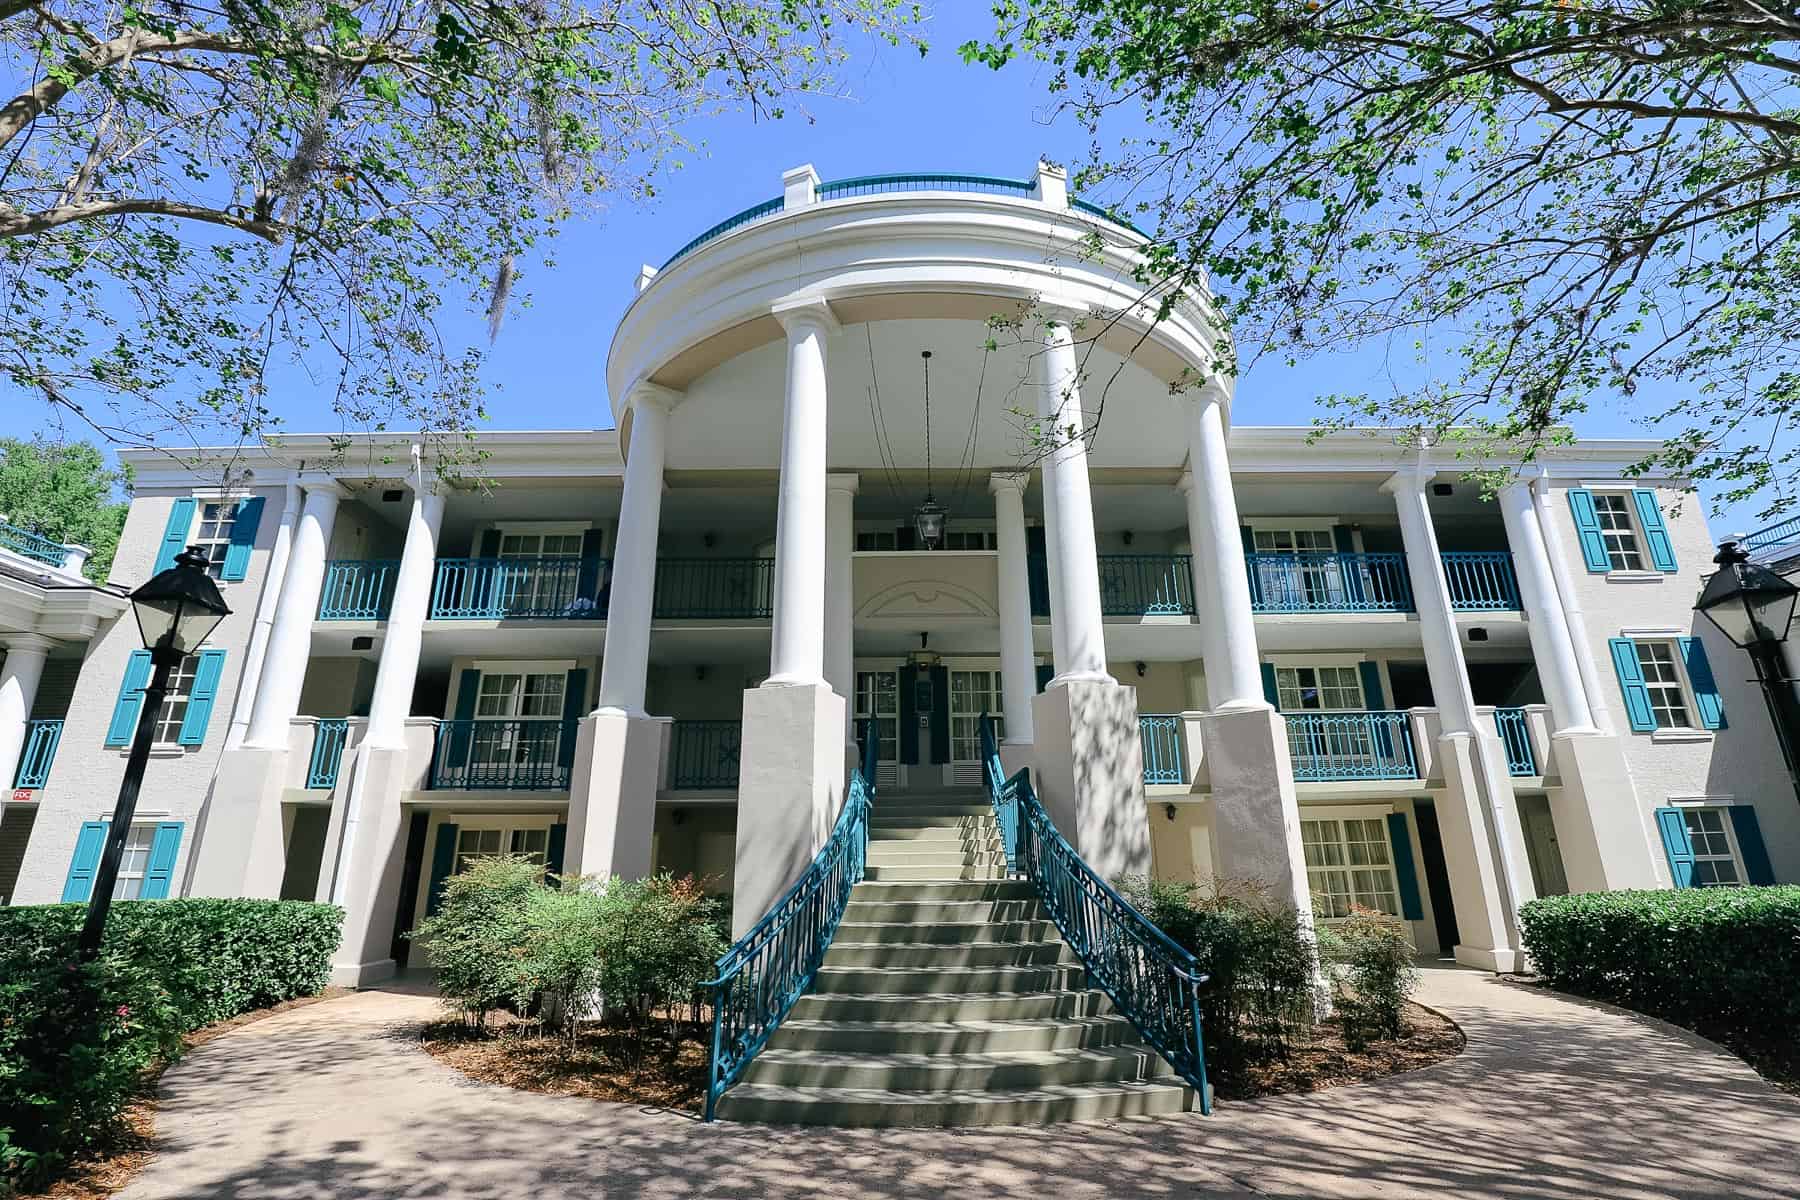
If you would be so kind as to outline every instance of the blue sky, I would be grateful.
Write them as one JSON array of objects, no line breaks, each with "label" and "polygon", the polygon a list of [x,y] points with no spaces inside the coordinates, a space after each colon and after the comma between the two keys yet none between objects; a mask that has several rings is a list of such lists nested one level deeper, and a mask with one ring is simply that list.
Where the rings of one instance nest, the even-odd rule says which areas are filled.
[{"label": "blue sky", "polygon": [[[737,113],[695,122],[686,132],[701,146],[661,183],[659,198],[646,207],[622,202],[596,219],[569,228],[555,248],[556,269],[530,265],[518,288],[532,297],[531,307],[511,312],[489,356],[486,376],[498,389],[489,402],[493,428],[609,426],[602,367],[605,351],[642,262],[659,263],[695,233],[734,212],[778,194],[783,169],[811,161],[825,179],[886,172],[927,170],[1026,177],[1040,156],[1076,163],[1089,146],[1083,130],[1067,118],[1052,123],[1044,79],[1027,63],[998,72],[962,64],[955,47],[992,29],[985,2],[957,0],[941,5],[925,33],[932,49],[923,59],[906,49],[864,49],[843,71],[846,99],[813,99],[780,121],[754,121]],[[1265,358],[1239,379],[1234,421],[1251,424],[1307,424],[1319,411],[1321,393],[1388,390],[1415,371],[1410,348],[1367,347],[1354,353],[1316,357],[1293,367]],[[335,429],[328,405],[296,371],[283,380],[274,399],[288,429]],[[1584,437],[1641,436],[1646,432],[1623,405],[1598,402],[1577,426]],[[45,427],[44,409],[15,395],[0,409],[0,434],[25,435]],[[1716,532],[1756,525],[1747,507],[1712,520]]]}]

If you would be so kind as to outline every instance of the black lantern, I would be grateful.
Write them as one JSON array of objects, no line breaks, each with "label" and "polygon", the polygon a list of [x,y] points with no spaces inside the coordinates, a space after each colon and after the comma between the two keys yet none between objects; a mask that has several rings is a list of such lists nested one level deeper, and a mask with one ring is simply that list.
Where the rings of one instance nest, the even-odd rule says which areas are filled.
[{"label": "black lantern", "polygon": [[913,516],[915,528],[921,543],[928,549],[936,549],[943,540],[947,519],[947,510],[936,501],[929,491],[924,501],[914,512]]},{"label": "black lantern", "polygon": [[1740,648],[1748,649],[1758,643],[1786,641],[1800,589],[1769,568],[1749,561],[1749,557],[1733,540],[1722,543],[1714,560],[1721,568],[1704,587],[1695,607]]}]

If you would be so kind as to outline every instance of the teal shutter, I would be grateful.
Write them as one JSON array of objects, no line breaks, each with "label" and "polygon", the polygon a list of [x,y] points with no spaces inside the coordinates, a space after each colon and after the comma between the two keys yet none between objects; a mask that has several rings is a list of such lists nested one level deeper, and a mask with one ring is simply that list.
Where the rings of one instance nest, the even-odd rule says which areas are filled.
[{"label": "teal shutter", "polygon": [[89,899],[95,875],[103,850],[109,822],[94,821],[82,823],[75,847],[61,900],[65,903],[85,902]]},{"label": "teal shutter", "polygon": [[[604,535],[602,530],[590,529],[583,533],[576,592],[579,611],[585,616],[599,619],[605,616],[604,607],[599,604],[601,569],[601,552]],[[581,601],[594,602],[592,607],[579,605]]]},{"label": "teal shutter", "polygon": [[426,915],[431,916],[438,912],[442,904],[442,887],[446,879],[451,875],[454,864],[459,827],[452,823],[442,823],[438,827],[432,862],[427,898]]},{"label": "teal shutter", "polygon": [[1669,807],[1657,809],[1655,814],[1676,889],[1694,886],[1694,854],[1683,816],[1678,808]]},{"label": "teal shutter", "polygon": [[1677,638],[1678,645],[1695,699],[1702,727],[1708,729],[1724,729],[1726,724],[1722,703],[1704,646],[1697,637]]},{"label": "teal shutter", "polygon": [[213,705],[218,693],[226,653],[224,649],[208,648],[197,651],[195,674],[190,690],[188,704],[177,739],[178,745],[197,746],[203,744]]},{"label": "teal shutter", "polygon": [[1386,703],[1383,691],[1379,664],[1372,661],[1364,661],[1358,664],[1366,710],[1385,710]]},{"label": "teal shutter", "polygon": [[948,669],[940,666],[930,668],[929,676],[933,702],[929,731],[932,760],[937,763],[951,762],[950,735],[949,689]]},{"label": "teal shutter", "polygon": [[1666,573],[1677,571],[1677,566],[1672,544],[1654,492],[1647,489],[1634,489],[1632,494],[1640,525],[1645,537],[1652,564],[1658,570]]},{"label": "teal shutter", "polygon": [[183,497],[174,501],[152,572],[160,572],[174,566],[176,556],[184,550],[192,528],[197,502],[193,497]]},{"label": "teal shutter", "polygon": [[1630,638],[1616,637],[1608,641],[1623,696],[1630,727],[1635,732],[1655,731],[1656,725],[1647,688],[1638,658],[1635,644]]},{"label": "teal shutter", "polygon": [[1578,488],[1569,490],[1567,494],[1585,565],[1589,573],[1604,573],[1610,570],[1610,560],[1607,553],[1591,490]]},{"label": "teal shutter", "polygon": [[1037,664],[1035,668],[1036,691],[1041,694],[1054,676],[1054,664]]},{"label": "teal shutter", "polygon": [[1391,813],[1386,817],[1403,917],[1410,922],[1424,920],[1424,913],[1416,870],[1412,853],[1406,817],[1403,813]]},{"label": "teal shutter", "polygon": [[1775,881],[1770,860],[1760,830],[1758,819],[1753,805],[1732,805],[1728,810],[1745,869],[1747,882],[1752,885],[1763,886],[1773,885]]},{"label": "teal shutter", "polygon": [[584,668],[576,668],[568,671],[565,682],[565,694],[562,714],[563,720],[559,738],[558,765],[564,768],[571,768],[575,760],[577,723],[586,713],[586,702],[588,671]]},{"label": "teal shutter", "polygon": [[475,714],[479,692],[480,670],[466,667],[460,674],[453,717],[454,723],[447,752],[446,764],[454,769],[467,766],[473,731],[471,723]]},{"label": "teal shutter", "polygon": [[143,700],[143,690],[151,679],[152,667],[150,652],[145,648],[131,651],[122,680],[113,715],[105,737],[104,745],[108,747],[128,747],[135,733]]},{"label": "teal shutter", "polygon": [[497,529],[491,528],[483,532],[480,542],[479,557],[491,559],[498,557],[501,544],[501,532]]},{"label": "teal shutter", "polygon": [[560,877],[564,868],[567,832],[568,827],[566,823],[555,823],[550,828],[548,833],[546,855],[546,874]]},{"label": "teal shutter", "polygon": [[1247,525],[1240,525],[1240,539],[1243,550],[1246,554],[1255,553],[1254,534],[1252,528]]},{"label": "teal shutter", "polygon": [[915,704],[915,689],[919,676],[919,668],[910,664],[901,667],[898,673],[898,737],[900,762],[907,764],[916,764],[920,763],[919,734]]},{"label": "teal shutter", "polygon": [[222,565],[220,578],[224,581],[240,581],[245,578],[256,539],[265,502],[263,497],[251,497],[240,502],[235,512],[230,541]]},{"label": "teal shutter", "polygon": [[1265,699],[1279,711],[1280,705],[1276,669],[1273,664],[1264,662],[1260,666],[1262,683]]},{"label": "teal shutter", "polygon": [[139,898],[147,900],[166,899],[169,894],[183,829],[183,822],[163,822],[158,824],[151,845]]}]

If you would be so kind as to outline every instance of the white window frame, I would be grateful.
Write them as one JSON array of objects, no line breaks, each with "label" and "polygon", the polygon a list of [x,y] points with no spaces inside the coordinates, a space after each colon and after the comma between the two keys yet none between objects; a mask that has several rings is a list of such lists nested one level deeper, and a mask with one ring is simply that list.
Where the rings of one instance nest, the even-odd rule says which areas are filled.
[{"label": "white window frame", "polygon": [[[1651,711],[1658,722],[1651,735],[1711,734],[1698,723],[1699,709],[1678,639],[1682,635],[1675,633],[1628,633],[1621,634],[1632,642],[1640,673],[1644,676],[1647,693],[1652,695]],[[1647,644],[1665,645],[1671,653],[1676,685],[1680,690],[1687,723],[1682,725],[1661,725],[1659,713],[1654,701],[1655,685],[1651,685],[1639,648]]]},{"label": "white window frame", "polygon": [[[1385,864],[1350,864],[1349,841],[1339,841],[1345,861],[1341,864],[1316,867],[1309,863],[1305,865],[1309,896],[1314,895],[1312,878],[1315,871],[1340,871],[1351,885],[1348,895],[1349,901],[1359,903],[1350,872],[1380,870],[1385,874],[1393,899],[1392,916],[1404,920],[1403,908],[1394,861],[1395,855],[1387,824],[1387,818],[1394,810],[1392,806],[1376,807],[1363,806],[1349,807],[1306,806],[1300,812],[1303,859],[1305,847],[1305,827],[1308,822],[1333,821],[1341,823],[1350,820],[1366,820],[1376,822],[1379,834],[1378,843],[1383,847],[1386,858]],[[1328,923],[1344,920],[1348,917],[1319,914],[1315,905],[1316,918]]]},{"label": "white window frame", "polygon": [[1296,671],[1300,669],[1340,669],[1349,671],[1355,683],[1360,706],[1356,708],[1343,708],[1323,707],[1312,709],[1301,707],[1290,708],[1284,703],[1280,706],[1283,712],[1309,712],[1332,713],[1366,711],[1368,697],[1363,685],[1360,666],[1363,660],[1296,658],[1275,656],[1270,659],[1271,666],[1275,667],[1278,699],[1282,694],[1281,678],[1283,671]]},{"label": "white window frame", "polygon": [[[208,547],[207,555],[208,561],[207,574],[216,581],[222,579],[225,555],[229,552],[239,506],[251,496],[249,492],[210,490],[191,493],[195,502],[193,514],[183,543],[184,547],[198,545]],[[209,504],[227,506],[229,510],[222,526],[222,536],[203,539],[199,536],[206,508]],[[211,548],[217,547],[216,555]]]},{"label": "white window frame", "polygon": [[468,833],[499,832],[500,849],[495,856],[511,853],[516,834],[542,832],[547,856],[549,830],[559,821],[555,815],[537,813],[503,814],[451,814],[445,821],[457,826],[457,845],[453,861],[452,874],[460,874],[464,868],[463,836]]},{"label": "white window frame", "polygon": [[[1335,527],[1343,523],[1329,518],[1252,518],[1245,521],[1252,534],[1252,552],[1262,554],[1307,553],[1338,553],[1335,537]],[[1302,550],[1273,548],[1265,549],[1257,544],[1257,534],[1277,535],[1283,533],[1291,536],[1296,534],[1323,535],[1324,547]],[[1356,545],[1360,546],[1360,534],[1353,531],[1352,536]]]},{"label": "white window frame", "polygon": [[[1599,526],[1602,544],[1607,554],[1609,575],[1624,577],[1660,577],[1661,573],[1653,568],[1650,558],[1649,542],[1638,513],[1633,487],[1615,484],[1588,487],[1595,501],[1596,521]],[[1599,502],[1603,496],[1620,498],[1623,502],[1625,519],[1634,543],[1638,566],[1619,566],[1614,562],[1612,548]],[[1614,530],[1615,534],[1624,531]]]},{"label": "white window frame", "polygon": [[[1709,804],[1688,804],[1679,806],[1697,872],[1700,863],[1729,861],[1736,878],[1730,881],[1710,881],[1703,883],[1696,880],[1696,886],[1704,887],[1721,886],[1743,886],[1747,880],[1747,872],[1728,806]],[[1725,853],[1701,853],[1695,840],[1696,835],[1687,818],[1690,813],[1709,813],[1717,816],[1720,826],[1719,832],[1725,843]]]},{"label": "white window frame", "polygon": [[[979,714],[959,714],[953,701],[956,694],[955,680],[958,675],[968,676],[979,673],[989,676],[990,690],[985,693],[994,701],[988,711],[994,720],[996,740],[1003,739],[1005,730],[1004,689],[998,665],[960,665],[948,664],[948,693],[944,701],[949,707],[950,733],[950,762],[955,763],[980,762]],[[972,737],[966,736],[961,740],[972,743],[975,753],[970,757],[960,757],[957,752],[958,740],[957,726],[959,721],[966,723],[973,721],[975,731]]]},{"label": "white window frame", "polygon": [[[120,860],[113,891],[113,900],[133,900],[140,899],[158,827],[157,823],[134,821],[128,833],[124,852]],[[133,858],[136,851],[141,851],[141,857]]]},{"label": "white window frame", "polygon": [[[197,675],[199,654],[188,654],[171,670],[168,689],[153,722],[153,748],[182,750],[179,737],[191,699],[191,690]],[[165,725],[170,736],[164,737]]]}]

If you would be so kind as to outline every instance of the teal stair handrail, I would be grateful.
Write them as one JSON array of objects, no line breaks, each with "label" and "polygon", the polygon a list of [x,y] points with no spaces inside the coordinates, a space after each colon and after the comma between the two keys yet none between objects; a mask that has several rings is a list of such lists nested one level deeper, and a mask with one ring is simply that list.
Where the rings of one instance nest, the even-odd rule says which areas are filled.
[{"label": "teal stair handrail", "polygon": [[989,797],[1002,833],[1009,870],[1029,880],[1066,941],[1082,961],[1090,979],[1101,988],[1144,1038],[1195,1091],[1203,1114],[1210,1114],[1199,993],[1208,980],[1197,959],[1154,925],[1095,873],[1058,831],[1036,796],[1025,768],[1005,779],[990,718],[985,713],[979,721]]},{"label": "teal stair handrail", "polygon": [[806,871],[752,928],[716,961],[716,977],[698,986],[714,1012],[704,1121],[714,1121],[718,1097],[740,1077],[802,994],[811,987],[849,901],[852,889],[864,876],[878,739],[868,738],[861,767],[851,773],[845,803],[830,837]]}]

